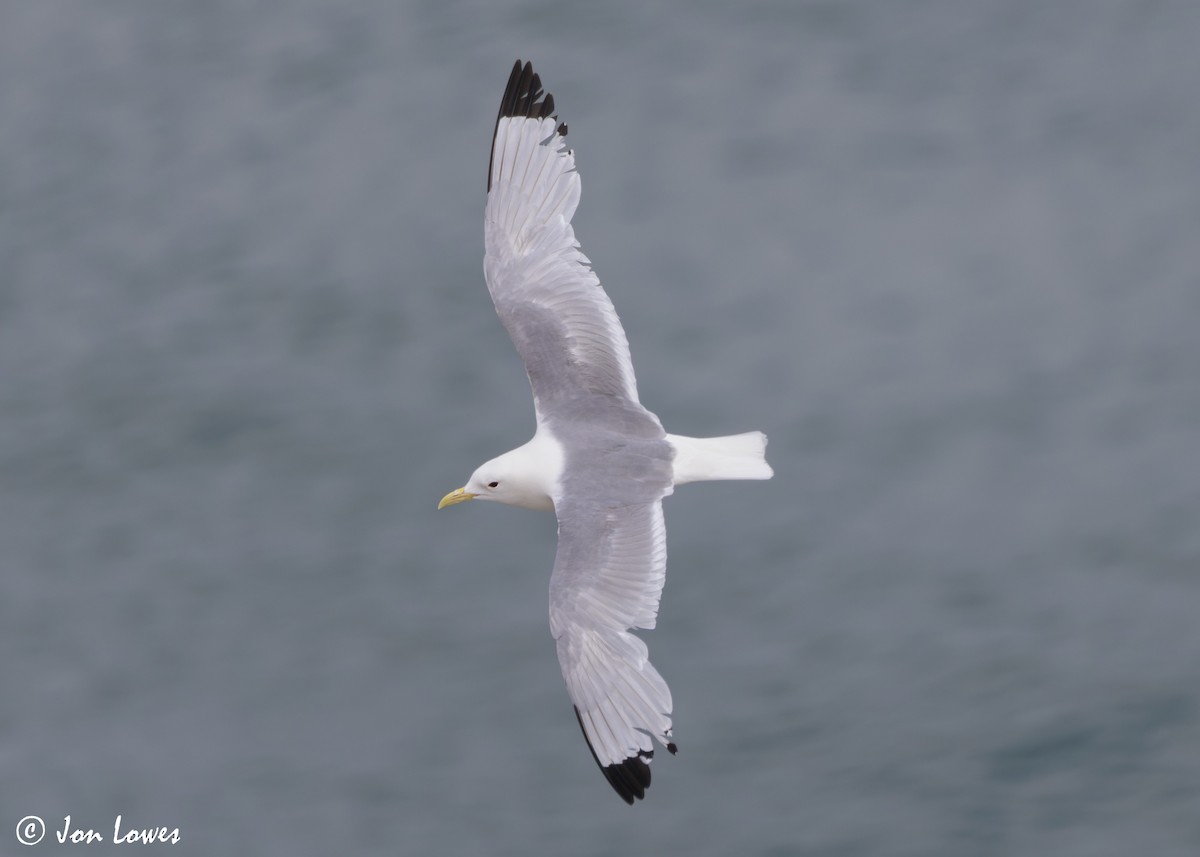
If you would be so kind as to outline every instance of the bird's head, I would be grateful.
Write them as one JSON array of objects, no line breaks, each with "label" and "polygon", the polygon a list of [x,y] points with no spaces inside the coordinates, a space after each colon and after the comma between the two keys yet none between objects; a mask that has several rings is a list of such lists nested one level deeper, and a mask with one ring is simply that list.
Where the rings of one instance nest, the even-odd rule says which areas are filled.
[{"label": "bird's head", "polygon": [[449,493],[438,503],[438,509],[475,499],[490,500],[521,507],[542,510],[553,510],[553,504],[546,492],[532,480],[528,465],[528,455],[522,447],[491,460],[478,467],[464,486]]}]

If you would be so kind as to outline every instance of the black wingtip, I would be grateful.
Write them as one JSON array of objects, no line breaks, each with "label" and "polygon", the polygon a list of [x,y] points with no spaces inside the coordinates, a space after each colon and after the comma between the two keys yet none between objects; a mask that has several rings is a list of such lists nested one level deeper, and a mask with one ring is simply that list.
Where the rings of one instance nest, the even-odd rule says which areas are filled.
[{"label": "black wingtip", "polygon": [[645,789],[650,786],[651,774],[649,766],[638,757],[634,756],[627,759],[620,763],[616,763],[603,768],[602,771],[610,784],[621,798],[629,805],[633,805],[636,799],[645,799]]},{"label": "black wingtip", "polygon": [[517,60],[513,68],[502,100],[498,118],[509,117],[520,117],[540,119],[550,117],[554,111],[554,100],[551,94],[544,92],[539,75],[533,71],[532,63]]},{"label": "black wingtip", "polygon": [[619,796],[629,805],[633,805],[636,799],[645,799],[645,790],[651,785],[651,771],[648,763],[653,757],[653,750],[643,751],[620,762],[607,765],[601,763],[584,727],[578,707],[573,708],[589,749],[595,761],[609,783]]},{"label": "black wingtip", "polygon": [[[489,162],[487,187],[490,192],[496,133],[500,119],[508,117],[518,117],[538,119],[554,118],[554,100],[553,95],[543,90],[539,75],[534,72],[530,62],[523,62],[518,59],[513,66],[498,113],[492,141],[493,154]],[[567,125],[559,124],[556,130],[562,137],[567,135]]]}]

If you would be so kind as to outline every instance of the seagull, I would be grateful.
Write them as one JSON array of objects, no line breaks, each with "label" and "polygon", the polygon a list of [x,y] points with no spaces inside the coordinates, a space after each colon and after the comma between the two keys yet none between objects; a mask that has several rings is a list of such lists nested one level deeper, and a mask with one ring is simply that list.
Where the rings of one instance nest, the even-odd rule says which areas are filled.
[{"label": "seagull", "polygon": [[666,572],[665,529],[661,501],[679,485],[700,480],[769,479],[774,473],[765,460],[766,435],[759,432],[700,439],[666,433],[658,418],[640,403],[627,339],[613,306],[577,242],[571,222],[581,195],[573,151],[563,144],[568,131],[554,113],[554,100],[528,62],[515,62],[494,127],[485,213],[485,279],[497,312],[524,363],[533,392],[536,430],[532,440],[479,466],[464,486],[444,496],[438,509],[478,498],[557,514],[557,550],[549,586],[549,622],[563,676],[580,727],[595,760],[612,788],[630,805],[646,796],[654,738],[674,755],[671,690],[649,660],[647,646],[631,630],[654,628]]}]

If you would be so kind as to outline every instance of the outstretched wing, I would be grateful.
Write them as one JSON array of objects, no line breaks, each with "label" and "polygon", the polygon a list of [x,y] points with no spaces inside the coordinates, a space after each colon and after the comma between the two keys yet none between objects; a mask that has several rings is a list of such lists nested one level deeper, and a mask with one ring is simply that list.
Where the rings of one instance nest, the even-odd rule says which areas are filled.
[{"label": "outstretched wing", "polygon": [[637,400],[636,384],[626,337],[612,304],[577,243],[571,222],[580,198],[580,183],[572,152],[563,145],[567,129],[553,114],[554,98],[542,90],[540,79],[529,64],[516,61],[496,121],[489,172],[485,224],[485,277],[497,311],[527,368],[539,414],[544,404],[559,394],[582,390]]},{"label": "outstretched wing", "polygon": [[562,671],[578,719],[595,760],[614,789],[628,803],[643,797],[651,779],[649,764],[653,756],[652,736],[674,753],[671,716],[672,702],[668,685],[649,661],[647,647],[629,629],[654,627],[666,569],[665,529],[660,501],[602,508],[572,500],[569,494],[558,504],[559,532],[557,553],[550,586],[550,622]]}]

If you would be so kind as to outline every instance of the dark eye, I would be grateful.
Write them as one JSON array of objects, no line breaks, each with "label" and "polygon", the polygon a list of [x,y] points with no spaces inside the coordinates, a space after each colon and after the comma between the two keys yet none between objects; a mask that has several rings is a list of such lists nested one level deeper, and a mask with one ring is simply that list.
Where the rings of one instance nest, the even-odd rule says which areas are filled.
[{"label": "dark eye", "polygon": [[494,488],[498,487],[499,482],[495,481],[494,481],[487,483],[487,487],[492,488]]}]

